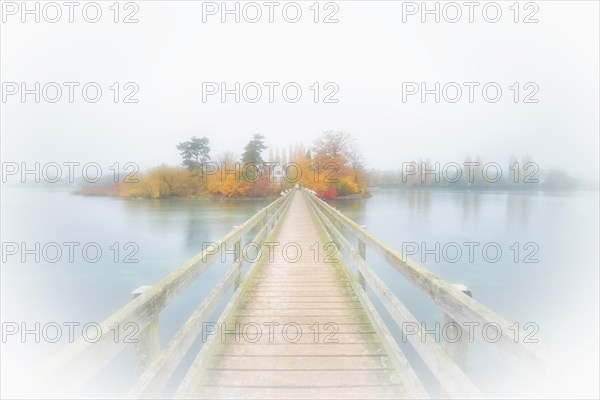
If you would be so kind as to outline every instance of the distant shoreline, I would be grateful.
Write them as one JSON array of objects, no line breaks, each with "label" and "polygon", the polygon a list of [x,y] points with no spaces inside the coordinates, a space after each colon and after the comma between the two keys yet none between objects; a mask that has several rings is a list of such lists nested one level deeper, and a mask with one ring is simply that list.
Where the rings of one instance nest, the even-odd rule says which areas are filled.
[{"label": "distant shoreline", "polygon": [[89,187],[80,188],[72,193],[79,196],[100,197],[110,197],[124,199],[145,199],[150,200],[173,199],[201,199],[238,200],[242,199],[246,200],[275,199],[279,197],[279,195],[254,196],[230,196],[232,197],[208,193],[201,195],[177,196],[179,195],[166,196],[158,198],[135,196],[122,196],[118,187],[119,186],[100,186],[96,187],[92,186],[87,186]]},{"label": "distant shoreline", "polygon": [[457,192],[519,192],[524,193],[547,192],[568,192],[591,191],[599,191],[600,187],[591,185],[580,185],[572,187],[555,187],[539,185],[523,186],[495,186],[491,184],[487,186],[461,187],[443,186],[413,186],[395,185],[387,185],[371,186],[367,188],[370,190],[385,189],[389,189],[409,191],[434,191],[441,190]]},{"label": "distant shoreline", "polygon": [[[587,185],[579,185],[575,187],[562,188],[542,187],[532,188],[500,186],[502,187],[474,187],[468,188],[462,187],[458,188],[449,186],[438,187],[434,186],[424,186],[408,187],[401,185],[380,185],[367,187],[369,191],[386,190],[386,189],[408,191],[447,191],[451,192],[510,193],[538,193],[542,192],[551,193],[563,193],[586,192],[600,191],[599,186]],[[97,187],[91,186],[82,187],[69,184],[15,184],[8,183],[2,184],[2,188],[50,189],[56,189],[71,190],[73,194],[82,196],[101,197],[135,198],[137,197],[125,197],[118,194],[115,189],[109,186],[102,185]],[[170,196],[166,198],[180,198],[219,199],[255,199],[276,198],[280,195],[270,195],[262,197],[251,197],[247,196],[229,197],[207,193],[206,195],[182,196]],[[355,194],[335,197],[340,200],[349,199],[359,199],[371,197],[372,193],[367,194],[369,195]]]}]

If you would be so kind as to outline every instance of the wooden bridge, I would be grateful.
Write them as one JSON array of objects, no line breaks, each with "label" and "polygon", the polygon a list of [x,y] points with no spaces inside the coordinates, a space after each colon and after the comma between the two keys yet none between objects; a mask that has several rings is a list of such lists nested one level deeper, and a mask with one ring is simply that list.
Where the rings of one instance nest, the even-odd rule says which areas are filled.
[{"label": "wooden bridge", "polygon": [[[135,346],[138,377],[127,395],[131,398],[165,397],[164,387],[175,379],[175,371],[196,342],[203,342],[185,376],[176,383],[175,398],[274,398],[278,399],[417,398],[439,397],[480,399],[482,395],[466,374],[468,338],[463,329],[466,323],[491,324],[508,333],[512,324],[471,298],[466,288],[449,284],[392,248],[307,190],[296,189],[276,200],[156,284],[136,290],[132,301],[101,323],[103,335],[95,344],[80,340],[67,347],[54,362],[51,380],[55,387],[73,390],[91,378],[129,344],[114,341],[111,327],[118,326],[124,336],[127,323],[140,327]],[[440,343],[423,329],[420,323],[377,275],[366,260],[367,250],[377,253],[406,279],[426,294],[441,310],[440,316],[454,330],[449,336],[455,339]],[[172,300],[221,257],[220,248],[233,249],[234,261],[232,266],[165,347],[161,348],[159,340],[159,314]],[[373,304],[372,297],[377,299],[398,326],[414,329],[406,338],[439,383],[434,390],[423,385]],[[518,361],[537,369],[544,369],[546,364],[535,345],[514,341],[512,335],[505,335],[492,346]],[[209,321],[209,316],[227,299],[226,305],[218,321]],[[250,246],[256,250],[252,259],[244,254]],[[225,297],[232,286],[235,290],[230,298]]]}]

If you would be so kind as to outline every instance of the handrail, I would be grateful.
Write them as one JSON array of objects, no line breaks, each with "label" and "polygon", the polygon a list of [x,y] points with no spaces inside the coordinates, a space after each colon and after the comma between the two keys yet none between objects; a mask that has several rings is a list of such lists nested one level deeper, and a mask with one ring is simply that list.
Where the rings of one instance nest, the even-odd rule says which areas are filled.
[{"label": "handrail", "polygon": [[[368,296],[360,279],[353,275],[350,269],[342,262],[342,269],[346,278],[350,283],[356,296],[363,307],[377,334],[392,364],[397,371],[401,371],[402,379],[405,390],[410,398],[421,399],[428,399],[430,396],[407,359],[401,350],[396,341]],[[335,242],[342,241],[345,248],[354,250],[347,241],[333,226],[329,220],[323,218],[322,212],[309,200],[308,205],[319,224],[325,227],[327,238]]]},{"label": "handrail", "polygon": [[[446,352],[429,334],[425,332],[415,318],[397,298],[393,293],[377,275],[370,265],[365,261],[343,235],[323,213],[313,201],[308,201],[318,217],[336,241],[340,245],[350,254],[359,271],[385,307],[400,328],[405,322],[409,322],[415,326],[417,335],[408,335],[408,339],[447,392],[453,398],[481,398],[482,394],[475,386],[460,367],[451,358]],[[356,289],[364,292],[360,287]]]},{"label": "handrail", "polygon": [[[160,391],[164,386],[202,330],[202,324],[219,303],[228,288],[233,284],[246,260],[241,256],[238,261],[234,263],[226,274],[216,285],[192,315],[188,319],[161,353],[151,362],[128,393],[127,398],[144,398],[150,396],[160,395]],[[251,242],[260,246],[268,236],[270,231],[289,206],[293,193],[273,214],[258,231]],[[236,294],[241,289],[237,287]],[[205,343],[203,347],[210,344]]]},{"label": "handrail", "polygon": [[[122,340],[114,340],[114,336],[121,338],[128,334],[127,329],[133,323],[138,329],[138,334],[144,330],[176,296],[192,283],[195,279],[218,259],[219,253],[206,249],[189,260],[99,324],[101,335],[96,342],[90,343],[82,337],[68,346],[52,360],[46,370],[51,371],[46,377],[48,384],[55,388],[67,387],[73,390],[81,386],[121,351],[127,344]],[[217,248],[229,248],[243,239],[244,235],[261,223],[263,229],[268,229],[267,218],[270,213],[278,218],[284,205],[289,203],[290,195],[286,195],[279,198],[260,210],[242,224],[231,231],[214,243]],[[268,222],[272,222],[272,217]]]},{"label": "handrail", "polygon": [[[331,206],[311,193],[306,191],[307,198],[322,212],[323,216],[345,227],[361,241],[381,255],[385,260],[389,264],[429,297],[447,314],[460,324],[469,323],[479,323],[477,330],[489,323],[496,324],[502,332],[509,332],[514,329],[508,321],[480,303],[470,297],[414,261],[407,258],[401,253]],[[547,371],[548,366],[547,357],[542,349],[531,343],[515,342],[511,336],[504,334],[496,344],[508,355],[516,358],[532,368]]]},{"label": "handrail", "polygon": [[[246,260],[241,255],[241,246],[246,234],[257,228],[252,242],[262,245],[282,219],[298,190],[294,190],[269,204],[240,225],[215,242],[154,285],[136,290],[137,297],[99,324],[100,337],[92,343],[80,338],[60,353],[47,368],[46,378],[53,387],[74,392],[113,358],[126,346],[126,342],[114,337],[124,338],[133,323],[138,330],[134,339],[141,341],[136,346],[139,367],[138,378],[128,393],[128,397],[133,398],[160,396],[160,392],[168,382],[202,330],[203,323],[215,310],[231,286],[235,284],[234,295],[219,318],[219,323],[225,319],[244,290],[242,283],[242,268]],[[348,268],[344,269],[365,311],[369,316],[396,369],[403,371],[407,391],[417,397],[427,397],[424,389],[367,295],[366,284],[370,288],[397,325],[403,329],[407,322],[417,331],[405,336],[441,385],[444,394],[456,398],[480,398],[481,394],[465,373],[462,357],[466,356],[466,343],[450,345],[443,348],[422,326],[366,261],[366,247],[371,248],[432,300],[446,314],[446,318],[463,325],[478,323],[477,330],[489,324],[495,324],[503,333],[515,329],[509,322],[417,263],[411,260],[309,191],[301,190],[313,215],[326,230],[329,237],[345,251],[356,267],[357,276]],[[158,336],[158,318],[163,309],[201,274],[218,259],[219,253],[214,248],[234,248],[234,260],[230,268],[161,351]],[[548,366],[545,353],[535,344],[512,341],[511,335],[501,335],[495,347],[546,374]],[[214,346],[214,337],[210,336],[197,355],[176,392],[175,397],[186,397],[198,382],[198,376]],[[342,231],[342,226],[358,239],[358,250],[353,246]],[[249,277],[256,265],[254,261],[248,272]]]},{"label": "handrail", "polygon": [[[177,399],[188,398],[194,398],[193,389],[198,385],[201,378],[201,372],[204,368],[218,341],[215,335],[211,335],[203,345],[199,352],[196,356],[192,364],[187,371],[182,381],[174,394],[173,398]],[[229,316],[230,312],[235,308],[245,289],[245,283],[236,291],[226,307],[221,314],[215,326],[221,326]],[[292,200],[290,200],[280,208],[282,214],[286,212]],[[251,266],[248,272],[248,280],[260,260],[259,260]],[[295,195],[296,191],[292,191],[292,195],[288,195],[290,199]],[[274,231],[276,224],[273,228]]]}]

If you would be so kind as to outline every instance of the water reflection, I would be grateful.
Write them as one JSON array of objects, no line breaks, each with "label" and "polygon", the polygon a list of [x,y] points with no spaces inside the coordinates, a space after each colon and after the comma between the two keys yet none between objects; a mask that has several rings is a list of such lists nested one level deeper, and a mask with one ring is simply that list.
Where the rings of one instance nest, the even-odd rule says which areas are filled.
[{"label": "water reflection", "polygon": [[465,192],[463,195],[457,194],[457,198],[462,200],[462,222],[472,221],[476,221],[478,218],[481,206],[481,194],[478,192]]},{"label": "water reflection", "polygon": [[184,233],[184,239],[187,247],[199,250],[203,242],[214,240],[235,226],[241,224],[250,216],[269,203],[273,199],[163,199],[159,200],[137,199],[124,200],[128,222],[134,224],[146,224],[148,230],[177,234]]},{"label": "water reflection", "polygon": [[349,215],[356,215],[361,213],[364,211],[366,202],[368,200],[360,198],[361,199],[351,198],[345,199],[333,199],[327,200],[327,203],[336,208],[343,208],[345,213]]},{"label": "water reflection", "polygon": [[518,194],[506,196],[506,221],[510,223],[517,223],[523,225],[527,224],[529,219],[531,204],[532,200],[530,199],[536,194],[529,194],[526,193],[522,194]]},{"label": "water reflection", "polygon": [[410,208],[425,211],[429,211],[431,206],[431,194],[430,190],[409,190],[406,192],[407,196],[407,203]]}]

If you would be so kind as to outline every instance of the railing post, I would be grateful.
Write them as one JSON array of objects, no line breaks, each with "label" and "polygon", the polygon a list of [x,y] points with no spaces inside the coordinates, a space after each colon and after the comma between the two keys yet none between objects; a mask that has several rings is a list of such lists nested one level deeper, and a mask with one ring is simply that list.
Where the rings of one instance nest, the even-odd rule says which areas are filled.
[{"label": "railing post", "polygon": [[[456,340],[443,342],[443,347],[452,360],[464,371],[466,372],[468,353],[469,333],[464,330],[457,321],[447,314],[444,314],[444,324],[442,328],[442,331],[449,339],[460,338]],[[463,284],[453,284],[453,286],[470,297],[472,297],[472,291]],[[440,389],[440,398],[446,399],[451,398],[442,386]]]},{"label": "railing post", "polygon": [[[366,261],[366,245],[359,237],[358,239],[358,252],[361,258]],[[358,279],[360,284],[364,291],[366,288],[366,283],[365,278],[359,270],[358,273]],[[366,226],[361,226],[365,229],[366,229]]]},{"label": "railing post", "polygon": [[[449,356],[453,359],[455,363],[461,367],[465,372],[467,364],[469,337],[468,333],[460,325],[460,324],[447,314],[444,315],[444,327],[443,331],[445,331],[448,338],[452,339],[460,337],[460,339],[452,341],[444,341],[444,347]],[[472,298],[472,291],[463,284],[453,284],[453,286],[468,296]]]},{"label": "railing post", "polygon": [[[444,316],[444,324],[442,328],[444,335],[451,339],[460,338],[451,342],[452,341],[444,341],[443,347],[452,360],[464,371],[466,372],[468,353],[469,334],[460,326],[461,325],[446,313]],[[463,284],[453,284],[453,286],[470,297],[472,297],[472,291]],[[440,398],[450,398],[449,394],[441,386],[440,391]]]},{"label": "railing post", "polygon": [[[240,261],[241,251],[241,237],[240,240],[236,241],[234,245],[234,264],[236,264]],[[242,274],[241,273],[241,269],[239,265],[235,267],[238,269],[234,285],[234,290],[238,289],[241,283]],[[238,228],[238,226],[234,226],[234,230]]]},{"label": "railing post", "polygon": [[259,230],[263,228],[265,228],[265,236],[267,236],[269,232],[269,227],[267,223],[269,219],[269,211],[268,207],[265,211],[264,215],[261,220],[260,227],[259,225]]},{"label": "railing post", "polygon": [[[135,355],[136,371],[138,376],[141,376],[146,368],[160,352],[160,335],[159,316],[157,315],[144,329],[140,331],[136,337],[137,341],[135,345]],[[148,290],[152,286],[140,286],[131,293],[133,299],[134,299]]]},{"label": "railing post", "polygon": [[[341,225],[337,218],[335,218],[335,214],[334,213],[333,223],[334,227],[339,231],[341,231]],[[337,211],[337,208],[333,207],[335,208],[333,209]]]},{"label": "railing post", "polygon": [[[341,226],[334,213],[331,221],[334,228],[341,234]],[[339,250],[339,241],[335,233],[332,230],[331,235],[331,237],[333,242],[336,246],[336,250],[340,251]]]}]

